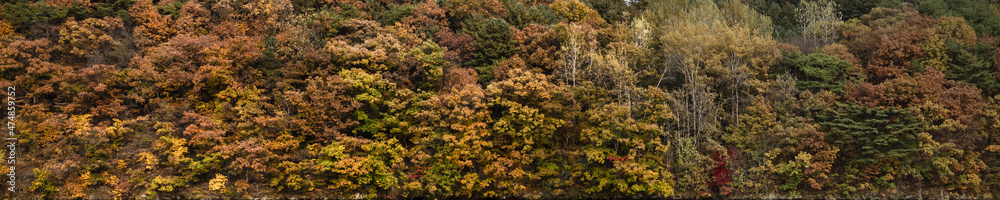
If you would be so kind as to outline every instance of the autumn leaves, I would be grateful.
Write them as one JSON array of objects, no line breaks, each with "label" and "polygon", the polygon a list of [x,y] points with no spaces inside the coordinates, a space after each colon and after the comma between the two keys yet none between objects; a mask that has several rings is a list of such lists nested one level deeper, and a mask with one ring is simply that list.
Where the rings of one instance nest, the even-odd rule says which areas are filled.
[{"label": "autumn leaves", "polygon": [[[17,86],[22,100],[31,100],[19,115],[23,129],[24,197],[75,198],[87,195],[108,198],[165,197],[220,198],[278,197],[389,198],[430,197],[591,198],[640,197],[705,197],[716,195],[752,198],[771,193],[790,197],[863,197],[856,193],[899,197],[920,189],[951,191],[954,195],[987,196],[997,187],[1000,114],[996,40],[980,14],[967,18],[925,15],[932,4],[898,4],[860,11],[850,9],[872,5],[850,1],[633,1],[599,0],[377,1],[246,0],[121,1],[51,5],[41,2],[5,2],[0,21],[0,84]],[[27,8],[26,12],[6,12],[8,8]],[[95,14],[72,14],[74,8]]]}]

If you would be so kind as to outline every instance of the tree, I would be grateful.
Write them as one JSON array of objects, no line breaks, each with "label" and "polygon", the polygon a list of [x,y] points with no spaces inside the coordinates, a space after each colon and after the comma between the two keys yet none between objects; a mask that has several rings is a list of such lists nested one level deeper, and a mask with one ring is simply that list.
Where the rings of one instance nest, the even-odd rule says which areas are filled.
[{"label": "tree", "polygon": [[593,61],[589,57],[594,54],[597,44],[595,34],[590,26],[583,24],[571,23],[573,24],[563,24],[555,30],[565,32],[560,35],[565,35],[565,42],[560,50],[562,55],[562,68],[559,73],[564,81],[571,85],[576,86],[578,77],[585,72],[582,70]]},{"label": "tree", "polygon": [[[665,1],[651,5],[656,12],[651,12],[644,18],[661,26],[659,41],[664,56],[661,80],[670,72],[681,81],[681,87],[672,91],[674,112],[678,119],[679,132],[674,137],[678,150],[671,157],[676,165],[674,174],[686,174],[678,177],[678,189],[704,195],[711,191],[707,184],[711,180],[708,167],[718,163],[708,157],[707,153],[728,151],[719,142],[724,122],[734,123],[738,120],[747,95],[752,95],[754,80],[767,71],[767,66],[776,59],[779,52],[770,37],[770,19],[748,10],[740,3],[724,2],[721,9],[711,1]],[[735,11],[733,15],[725,14],[722,10]],[[725,193],[725,191],[711,190],[717,192]]]},{"label": "tree", "polygon": [[[442,5],[446,11],[451,24],[457,24],[460,28],[464,29],[467,24],[459,24],[474,18],[497,18],[502,19],[506,17],[506,11],[500,0],[450,0]],[[457,26],[456,30],[459,30]]]},{"label": "tree", "polygon": [[588,0],[585,2],[589,5],[600,14],[601,18],[610,23],[620,22],[623,21],[630,20],[629,16],[636,16],[637,12],[634,11],[636,6],[632,6],[625,1],[605,0]]},{"label": "tree", "polygon": [[934,25],[934,19],[922,16],[913,9],[912,4],[900,4],[899,9],[885,8],[876,8],[870,13],[860,17],[859,20],[852,20],[846,25],[847,29],[844,33],[847,45],[860,60],[867,61],[864,65],[868,75],[868,80],[876,83],[900,76],[909,72],[913,66],[912,60],[923,57],[927,53],[921,46],[927,37],[928,33],[926,29]]},{"label": "tree", "polygon": [[[407,52],[423,43],[417,35],[401,26],[382,27],[376,21],[351,19],[343,22],[340,29],[343,29],[344,35],[339,36],[335,39],[327,41],[324,50],[330,62],[338,64],[333,66],[340,67],[365,69],[372,72],[383,72],[394,70],[400,66],[396,61],[403,60]],[[340,68],[333,68],[329,70],[339,71]]]},{"label": "tree", "polygon": [[553,10],[564,18],[571,22],[581,22],[589,24],[592,26],[599,26],[606,23],[606,22],[597,11],[591,8],[586,4],[578,0],[556,0],[550,5]]},{"label": "tree", "polygon": [[924,68],[929,67],[944,71],[948,70],[947,64],[951,59],[947,52],[947,42],[957,42],[963,44],[970,45],[975,43],[977,38],[975,33],[970,26],[968,26],[964,20],[960,18],[950,17],[940,17],[934,27],[927,27],[928,36],[921,44],[921,48],[925,50],[927,54],[926,58],[919,59],[920,63]]},{"label": "tree", "polygon": [[763,96],[756,97],[736,124],[728,126],[723,138],[727,145],[731,145],[736,154],[730,156],[733,181],[732,186],[737,191],[752,194],[782,192],[792,196],[804,195],[816,191],[822,191],[837,183],[834,178],[834,164],[839,148],[829,143],[827,135],[820,126],[810,119],[817,113],[822,111],[835,101],[836,96],[828,91],[822,91],[814,95],[811,91],[804,91],[797,96],[772,102]]},{"label": "tree", "polygon": [[723,50],[727,52],[721,63],[724,67],[724,73],[727,79],[729,95],[731,106],[729,110],[732,118],[731,120],[738,121],[742,104],[748,100],[743,97],[754,91],[752,83],[759,81],[760,76],[766,72],[768,67],[777,61],[778,51],[773,40],[769,38],[771,32],[763,32],[756,35],[749,31],[738,27],[733,27],[731,32],[723,32],[722,42],[729,45],[722,46]]},{"label": "tree", "polygon": [[749,6],[752,6],[756,10],[762,14],[767,16],[772,19],[774,30],[774,37],[778,39],[788,38],[794,35],[798,35],[802,32],[795,12],[799,1],[789,0],[781,0],[777,1],[771,0],[749,0],[744,2]]},{"label": "tree", "polygon": [[987,166],[980,176],[984,181],[982,184],[989,190],[994,190],[1000,186],[1000,182],[996,181],[1000,174],[1000,159],[996,156],[1000,154],[1000,130],[1000,111],[1000,96],[994,96],[986,99],[987,104],[982,113],[982,117],[980,120],[984,121],[984,127],[983,132],[986,136],[985,140],[987,140],[986,145],[981,152],[983,161]]},{"label": "tree", "polygon": [[558,70],[560,70],[560,57],[559,52],[561,45],[561,41],[558,33],[554,30],[542,25],[533,24],[521,29],[515,30],[514,38],[519,42],[517,55],[525,60],[526,65],[533,68],[539,69],[546,74],[551,74],[556,75]]},{"label": "tree", "polygon": [[[762,17],[754,12],[746,12],[747,16],[737,17],[726,16],[709,1],[701,5],[697,5],[688,11],[694,15],[680,17],[669,24],[669,31],[665,31],[660,39],[664,46],[663,50],[666,55],[665,68],[669,67],[679,71],[683,78],[686,90],[685,95],[676,98],[691,106],[678,106],[677,112],[692,109],[700,110],[678,115],[682,121],[692,120],[688,132],[696,132],[700,135],[705,126],[697,125],[705,122],[710,123],[714,117],[707,112],[708,107],[695,105],[709,103],[715,99],[710,98],[695,100],[700,97],[716,96],[709,94],[703,96],[697,93],[712,91],[726,92],[725,101],[729,103],[730,120],[737,120],[746,95],[752,89],[748,87],[762,74],[767,71],[767,66],[776,61],[779,53],[775,44],[769,37],[772,33],[762,30],[768,30],[769,22],[753,27],[743,26],[742,21]],[[729,2],[725,7],[738,7],[743,5]],[[702,103],[694,103],[700,101],[709,101]]]},{"label": "tree", "polygon": [[111,49],[109,48],[120,44],[107,34],[111,30],[122,27],[122,20],[115,18],[110,18],[102,19],[90,18],[81,21],[71,20],[66,23],[67,28],[60,31],[59,49],[70,54],[85,59],[89,57],[103,56],[105,49]]},{"label": "tree", "polygon": [[671,146],[669,140],[670,132],[664,128],[673,125],[675,118],[666,102],[670,96],[661,90],[653,87],[631,88],[635,93],[632,101],[616,101],[611,93],[604,92],[602,88],[591,86],[581,86],[581,94],[588,93],[594,95],[580,98],[580,102],[586,102],[591,109],[586,110],[580,123],[581,130],[579,139],[582,144],[581,148],[586,160],[586,170],[583,174],[581,185],[587,193],[604,197],[622,193],[649,196],[670,196],[675,192],[672,183],[674,176],[666,166],[671,162],[671,158],[663,157]]},{"label": "tree", "polygon": [[931,67],[924,73],[888,80],[878,85],[864,84],[848,88],[847,100],[871,107],[880,108],[900,108],[909,110],[909,115],[915,116],[921,123],[916,129],[920,148],[917,155],[913,155],[914,160],[905,166],[914,168],[909,175],[918,175],[930,184],[941,184],[953,189],[967,191],[974,194],[981,189],[979,177],[974,174],[984,167],[978,157],[966,152],[975,150],[975,136],[976,124],[972,119],[981,113],[985,105],[978,89],[953,80],[946,79],[944,74]]},{"label": "tree", "polygon": [[449,27],[449,22],[446,17],[446,12],[434,1],[429,0],[419,4],[414,7],[413,14],[401,19],[401,23],[404,24],[414,30],[414,32],[419,34],[426,40],[432,38],[440,31]]},{"label": "tree", "polygon": [[735,151],[740,152],[737,155],[727,154],[729,158],[735,158],[738,156],[743,159],[731,161],[735,163],[725,167],[733,167],[732,178],[735,179],[731,185],[736,191],[752,193],[752,191],[762,189],[769,185],[774,185],[769,178],[766,169],[764,165],[767,158],[763,155],[769,150],[776,147],[775,140],[767,134],[777,132],[783,128],[777,118],[777,113],[775,113],[771,105],[768,105],[762,97],[758,97],[753,100],[751,105],[746,108],[746,112],[742,114],[737,124],[726,127],[728,132],[721,137],[726,142],[734,146]]},{"label": "tree", "polygon": [[[300,110],[300,117],[332,117],[326,120],[341,122],[337,124],[307,123],[303,124],[326,128],[326,133],[316,136],[322,141],[330,141],[326,143],[314,143],[306,146],[311,157],[279,163],[279,169],[271,172],[270,185],[292,191],[308,191],[323,187],[333,194],[346,196],[361,193],[374,196],[385,195],[392,189],[400,188],[404,174],[400,169],[405,169],[404,159],[406,150],[402,143],[408,140],[411,109],[412,103],[420,101],[419,97],[409,90],[397,88],[395,84],[377,74],[370,74],[360,69],[342,69],[337,75],[326,80],[312,80],[313,84],[306,91],[327,95],[310,97],[315,100],[333,101],[328,103],[311,104],[324,109],[317,112],[304,112]],[[313,114],[326,114],[322,112],[330,112],[336,116],[309,116]],[[323,89],[339,90],[333,95]],[[289,148],[296,147],[301,143],[293,143]],[[347,127],[340,133],[338,127]],[[310,104],[298,104],[306,106]]]},{"label": "tree", "polygon": [[[495,140],[496,136],[489,125],[493,123],[492,115],[485,92],[475,79],[475,72],[471,70],[453,70],[449,76],[465,76],[449,78],[455,80],[451,87],[446,87],[438,94],[416,104],[421,109],[413,115],[415,124],[410,128],[411,140],[414,145],[411,149],[412,159],[416,165],[408,171],[404,189],[411,191],[416,195],[496,196],[505,193],[497,190],[496,184],[489,185],[488,173],[510,173],[506,165],[486,165],[494,163],[501,163],[510,159],[502,159],[490,149],[504,141]],[[474,166],[473,163],[485,163]]]},{"label": "tree", "polygon": [[857,0],[836,0],[837,6],[838,4],[837,10],[843,14],[841,19],[845,20],[859,18],[859,17],[872,11],[872,9],[880,5],[881,2],[888,2],[886,1]]},{"label": "tree", "polygon": [[846,173],[841,176],[847,180],[860,182],[850,184],[849,188],[865,189],[874,190],[895,188],[897,184],[907,176],[916,175],[916,171],[913,167],[914,157],[920,144],[918,137],[919,127],[924,123],[908,109],[888,108],[873,108],[851,103],[838,103],[836,108],[828,110],[826,114],[817,116],[833,144],[841,148],[838,157],[838,162],[846,165]]},{"label": "tree", "polygon": [[997,2],[988,0],[958,0],[952,1],[929,0],[916,3],[916,9],[923,13],[931,14],[936,17],[951,16],[964,18],[975,31],[980,34],[990,36],[1000,36],[997,27],[996,22],[1000,21],[1000,13],[996,13]]},{"label": "tree", "polygon": [[178,32],[183,33],[192,33],[207,32],[206,28],[211,18],[211,12],[199,3],[196,1],[189,1],[184,4],[178,14],[179,18],[175,21]]},{"label": "tree", "polygon": [[338,198],[723,198],[758,197],[773,194],[780,198],[905,198],[915,192],[941,190],[941,197],[990,198],[1000,185],[1000,101],[996,29],[997,0],[876,0],[485,0],[10,0],[0,3],[0,86],[16,99],[3,117],[19,139],[15,151],[0,147],[0,154],[16,154],[18,174],[22,187],[8,198],[312,198],[319,196]]},{"label": "tree", "polygon": [[713,102],[716,94],[712,93],[708,84],[714,79],[703,72],[707,68],[715,67],[719,64],[717,60],[711,58],[713,43],[704,43],[708,41],[718,41],[711,35],[698,33],[711,32],[710,25],[721,23],[717,21],[710,21],[709,23],[681,22],[660,38],[668,48],[663,48],[668,64],[663,67],[678,69],[683,77],[684,85],[682,90],[675,94],[677,101],[674,106],[676,114],[682,124],[682,135],[686,137],[704,137],[700,135],[714,132],[717,127],[716,108]]},{"label": "tree", "polygon": [[14,28],[11,24],[11,23],[5,20],[0,20],[0,39],[4,39],[5,40],[12,37],[17,35],[15,31],[13,30]]},{"label": "tree", "polygon": [[463,63],[471,58],[471,54],[474,49],[472,37],[467,34],[463,34],[450,31],[440,30],[435,37],[439,44],[447,48],[448,50],[445,54],[445,58],[450,62],[457,65]]},{"label": "tree", "polygon": [[117,17],[122,18],[128,15],[130,9],[137,0],[116,0],[114,1],[102,2],[98,2],[96,7],[93,11],[94,13],[94,17]]},{"label": "tree", "polygon": [[548,25],[556,23],[560,20],[560,16],[547,5],[543,4],[535,5],[527,5],[521,1],[517,0],[503,0],[504,8],[507,12],[505,20],[507,21],[512,25],[519,28],[523,28],[532,24],[539,25]]},{"label": "tree", "polygon": [[945,79],[945,74],[930,68],[926,73],[918,74],[912,77],[903,77],[889,80],[877,85],[866,83],[848,86],[846,100],[871,107],[882,107],[913,108],[935,104],[948,110],[947,118],[965,123],[971,123],[971,119],[983,105],[981,96],[976,94],[980,93],[977,88],[952,80]]},{"label": "tree", "polygon": [[849,73],[850,63],[839,59],[833,56],[821,53],[813,53],[808,55],[802,56],[792,61],[793,65],[797,67],[804,76],[799,81],[796,85],[800,90],[809,90],[814,89],[827,90],[839,94],[844,94],[844,89],[849,82]]},{"label": "tree", "polygon": [[174,24],[172,18],[168,16],[164,16],[159,13],[150,0],[138,0],[129,11],[130,15],[134,19],[137,24],[133,31],[133,35],[140,46],[152,46],[166,41],[175,34],[176,30],[172,25]]},{"label": "tree", "polygon": [[834,44],[828,45],[822,48],[822,53],[834,56],[841,60],[848,62],[850,65],[848,72],[851,81],[860,82],[865,80],[866,74],[865,70],[863,68],[862,61],[858,59],[855,55],[851,53],[851,49],[842,44],[836,43]]},{"label": "tree", "polygon": [[536,184],[528,180],[559,177],[560,173],[544,172],[547,165],[558,164],[553,161],[548,161],[547,158],[558,158],[560,151],[553,150],[565,144],[563,136],[568,133],[557,131],[566,124],[566,114],[569,110],[566,106],[569,94],[566,87],[550,83],[545,75],[513,68],[508,79],[495,82],[487,86],[485,91],[489,101],[488,105],[490,110],[494,110],[493,115],[494,123],[490,124],[494,143],[491,153],[499,156],[492,166],[502,166],[494,169],[506,169],[510,171],[487,170],[486,175],[493,177],[498,184],[497,188],[498,192],[513,194],[521,193],[527,188],[534,188]]},{"label": "tree", "polygon": [[947,63],[948,69],[945,73],[948,78],[954,80],[958,80],[977,87],[983,91],[983,95],[988,97],[1000,94],[1000,83],[997,78],[998,73],[996,69],[995,60],[998,51],[986,44],[980,43],[973,45],[964,45],[960,43],[952,42],[948,42],[946,47],[951,62]]},{"label": "tree", "polygon": [[19,32],[39,34],[51,30],[53,24],[59,24],[63,22],[69,17],[75,17],[84,18],[86,11],[77,4],[67,7],[57,5],[53,5],[48,2],[42,1],[5,1],[1,8],[4,14],[0,14],[0,18],[4,19],[14,26],[14,30]]},{"label": "tree", "polygon": [[610,44],[610,48],[599,54],[594,54],[590,55],[592,62],[585,71],[584,80],[592,83],[596,86],[605,89],[614,100],[631,109],[633,102],[638,100],[637,94],[634,93],[638,82],[638,75],[635,71],[638,59],[631,58],[629,55],[634,55],[640,51],[636,46],[632,46],[633,43],[617,42]]},{"label": "tree", "polygon": [[435,43],[431,42],[426,42],[410,51],[407,55],[415,58],[418,62],[416,71],[419,74],[409,80],[419,83],[418,84],[418,88],[428,90],[439,83],[443,74],[443,68],[450,64],[445,60],[444,55],[447,49],[439,46]]},{"label": "tree", "polygon": [[833,170],[841,148],[828,142],[826,133],[820,131],[821,127],[815,124],[807,124],[800,128],[790,126],[778,134],[790,139],[781,140],[778,144],[782,148],[767,152],[773,156],[768,166],[772,173],[779,175],[776,182],[780,184],[778,188],[785,191],[794,196],[805,194],[810,191],[822,191],[835,186],[836,174]]},{"label": "tree", "polygon": [[376,1],[369,1],[368,4],[369,12],[373,15],[372,18],[373,19],[380,22],[383,26],[388,26],[398,22],[403,18],[413,15],[414,11],[414,5],[410,4],[409,5],[405,4],[400,5],[395,3],[384,3]]},{"label": "tree", "polygon": [[471,35],[474,42],[473,45],[475,49],[472,53],[470,60],[466,61],[464,65],[474,67],[480,75],[480,81],[484,83],[488,82],[492,80],[493,68],[493,64],[516,53],[516,43],[513,39],[514,33],[511,29],[510,25],[504,20],[499,18],[495,18],[473,17],[463,22],[463,27],[462,32]]},{"label": "tree", "polygon": [[321,78],[317,77],[307,80],[308,85],[302,91],[288,91],[284,92],[291,106],[286,111],[288,115],[294,116],[303,123],[303,132],[313,136],[317,141],[330,140],[335,138],[346,133],[348,128],[359,123],[351,116],[351,112],[363,105],[346,95],[342,94],[346,92],[346,86],[343,80],[337,76],[331,76],[326,78]]},{"label": "tree", "polygon": [[732,26],[744,26],[750,29],[753,36],[764,38],[768,38],[774,34],[774,30],[771,18],[766,15],[762,14],[747,4],[739,0],[729,0],[718,3],[719,11],[722,16],[723,21],[727,22]]},{"label": "tree", "polygon": [[840,12],[836,11],[837,3],[832,0],[823,0],[813,1],[801,0],[795,11],[798,18],[802,31],[802,35],[823,45],[831,43],[837,40],[837,30],[842,22]]}]

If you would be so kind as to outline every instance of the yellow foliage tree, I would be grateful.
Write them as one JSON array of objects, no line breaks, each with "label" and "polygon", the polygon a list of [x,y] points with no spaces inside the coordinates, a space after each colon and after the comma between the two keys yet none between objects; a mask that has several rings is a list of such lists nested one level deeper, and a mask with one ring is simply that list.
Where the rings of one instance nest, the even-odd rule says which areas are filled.
[{"label": "yellow foliage tree", "polygon": [[678,150],[676,154],[678,172],[691,174],[677,177],[678,190],[707,194],[708,188],[703,184],[709,180],[706,166],[710,161],[705,151],[717,151],[723,147],[716,139],[723,135],[721,125],[725,122],[734,123],[740,120],[741,112],[750,104],[751,96],[760,92],[767,84],[763,76],[769,68],[780,56],[776,43],[767,32],[770,23],[753,24],[748,21],[768,22],[767,17],[751,11],[742,12],[737,16],[728,11],[746,10],[740,2],[728,2],[718,5],[711,1],[665,1],[652,4],[656,11],[647,13],[646,18],[660,25],[660,40],[665,58],[662,72],[675,72],[682,79],[683,86],[674,92],[674,113],[678,117],[679,133],[674,135]]},{"label": "yellow foliage tree", "polygon": [[99,53],[98,51],[110,45],[116,45],[119,43],[106,33],[105,29],[119,28],[123,26],[122,21],[117,18],[107,18],[103,19],[93,18],[89,18],[81,21],[71,20],[65,23],[66,28],[59,31],[61,37],[58,41],[60,45],[56,49],[67,51],[71,54],[79,56],[86,56],[92,54]]},{"label": "yellow foliage tree", "polygon": [[14,36],[18,35],[14,32],[13,27],[8,21],[4,20],[0,20],[0,39],[12,38],[10,37]]},{"label": "yellow foliage tree", "polygon": [[947,41],[952,41],[966,45],[975,45],[977,38],[975,31],[967,24],[963,18],[955,17],[945,16],[937,19],[937,25],[926,28],[927,36],[920,46],[927,54],[926,58],[921,58],[922,62],[925,66],[937,69],[946,72],[948,64],[952,59],[948,56],[948,51],[945,46]]},{"label": "yellow foliage tree", "polygon": [[584,22],[588,23],[592,25],[598,25],[606,23],[604,19],[600,16],[598,12],[578,0],[557,0],[550,5],[553,10],[554,10],[560,15],[572,22]]},{"label": "yellow foliage tree", "polygon": [[213,191],[221,192],[225,192],[226,188],[226,184],[228,180],[226,176],[220,174],[216,174],[214,178],[209,181],[209,189]]}]

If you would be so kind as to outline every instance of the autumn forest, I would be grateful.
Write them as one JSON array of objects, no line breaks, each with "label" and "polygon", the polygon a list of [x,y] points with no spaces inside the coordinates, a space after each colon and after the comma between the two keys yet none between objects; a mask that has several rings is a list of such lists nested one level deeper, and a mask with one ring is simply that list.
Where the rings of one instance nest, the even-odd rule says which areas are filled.
[{"label": "autumn forest", "polygon": [[273,198],[704,198],[1000,198],[1000,0],[6,0],[0,1],[0,86],[4,89],[3,141],[2,196],[9,198]]}]

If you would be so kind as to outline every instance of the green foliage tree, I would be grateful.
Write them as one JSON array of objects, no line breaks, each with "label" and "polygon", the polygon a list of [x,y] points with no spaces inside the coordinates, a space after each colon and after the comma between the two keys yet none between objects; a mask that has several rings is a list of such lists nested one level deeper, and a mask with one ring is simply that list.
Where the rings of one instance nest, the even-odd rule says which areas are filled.
[{"label": "green foliage tree", "polygon": [[512,40],[514,35],[510,25],[504,19],[496,18],[474,17],[463,22],[463,32],[472,36],[474,50],[470,59],[463,64],[474,67],[479,74],[480,80],[484,83],[489,82],[492,78],[494,63],[510,56],[517,52],[516,42]]},{"label": "green foliage tree", "polygon": [[[53,5],[48,2],[42,1],[28,1],[4,1],[2,9],[2,13],[0,17],[10,22],[18,32],[28,32],[31,27],[36,24],[49,26],[63,22],[69,17],[73,17],[82,19],[87,17],[87,10],[74,2],[69,7],[63,6]],[[49,27],[37,27],[44,29]]]},{"label": "green foliage tree", "polygon": [[774,37],[782,40],[801,33],[800,27],[795,11],[799,1],[789,0],[747,0],[746,3],[762,14],[767,16],[772,19],[774,30]]},{"label": "green foliage tree", "polygon": [[796,58],[790,62],[805,76],[800,78],[796,85],[801,90],[827,90],[839,94],[844,94],[844,90],[849,82],[849,69],[851,64],[836,57],[822,53],[813,53]]},{"label": "green foliage tree", "polygon": [[834,109],[829,109],[827,114],[817,116],[833,144],[841,148],[837,162],[846,165],[844,179],[858,182],[852,183],[846,183],[848,190],[856,189],[867,190],[893,189],[907,176],[916,175],[916,170],[913,166],[915,160],[914,156],[920,144],[918,136],[922,124],[917,115],[913,115],[909,109],[887,108],[873,108],[851,103],[838,103]]},{"label": "green foliage tree", "polygon": [[639,5],[633,6],[629,5],[626,1],[608,0],[586,0],[582,2],[584,2],[599,13],[601,17],[605,21],[609,23],[622,22],[620,21],[630,20],[628,16],[635,16],[639,13],[634,12],[633,9]]},{"label": "green foliage tree", "polygon": [[897,0],[835,0],[838,6],[837,10],[843,13],[843,18],[845,21],[850,19],[859,18],[863,15],[870,13],[874,9],[880,7],[886,8],[895,7],[901,4],[907,2],[912,3],[915,1]]},{"label": "green foliage tree", "polygon": [[384,26],[390,26],[404,18],[409,16],[413,14],[414,6],[412,5],[400,5],[392,3],[385,4],[379,1],[368,1],[369,5],[366,7],[370,8],[369,12],[374,14],[373,18]]},{"label": "green foliage tree", "polygon": [[956,0],[952,1],[934,0],[927,0],[916,3],[916,9],[923,13],[930,14],[937,17],[944,16],[952,16],[961,17],[969,21],[969,25],[973,27],[977,33],[995,37],[1000,36],[998,31],[1000,28],[997,24],[1000,20],[1000,15],[997,11],[998,2],[990,0]]},{"label": "green foliage tree", "polygon": [[507,13],[505,20],[515,27],[522,28],[527,26],[530,24],[549,25],[557,23],[561,20],[561,17],[547,5],[543,4],[533,5],[527,5],[523,2],[519,0],[503,0],[504,9],[508,12]]},{"label": "green foliage tree", "polygon": [[973,45],[965,45],[954,42],[947,42],[947,46],[948,55],[951,59],[948,69],[945,73],[948,79],[958,80],[977,87],[983,91],[983,95],[988,97],[1000,94],[1000,82],[998,82],[995,63],[995,57],[999,51],[986,44],[980,43]]}]

